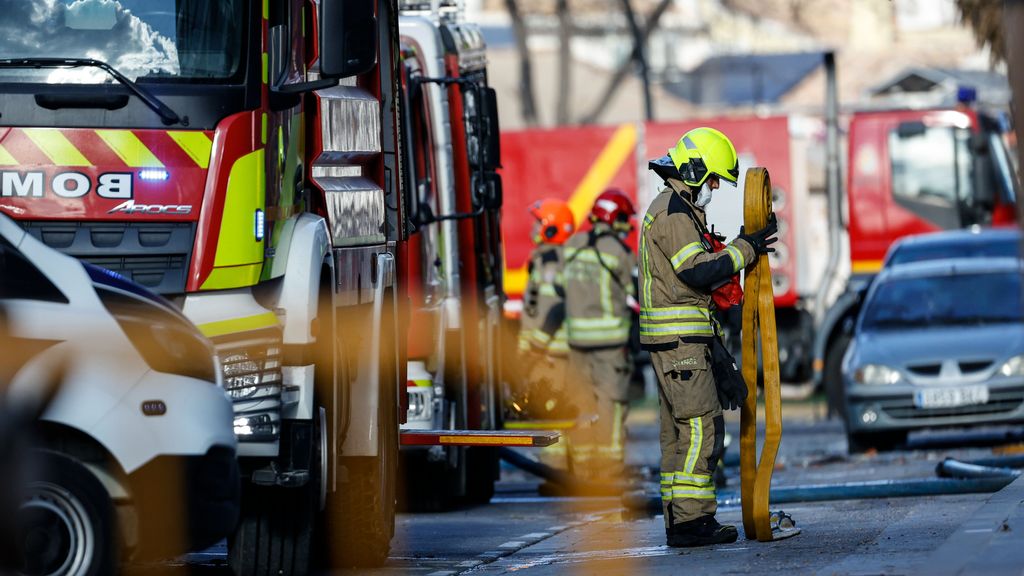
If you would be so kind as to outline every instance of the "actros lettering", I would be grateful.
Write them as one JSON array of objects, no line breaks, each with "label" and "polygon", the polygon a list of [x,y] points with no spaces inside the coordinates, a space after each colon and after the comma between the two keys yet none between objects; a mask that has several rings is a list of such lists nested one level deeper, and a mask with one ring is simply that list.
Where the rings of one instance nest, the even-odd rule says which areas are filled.
[{"label": "actros lettering", "polygon": [[99,174],[95,183],[84,173],[72,171],[58,172],[48,179],[43,171],[0,171],[0,197],[9,198],[41,198],[48,193],[63,198],[80,198],[94,191],[97,196],[108,199],[129,199],[133,197],[133,173],[112,172]]},{"label": "actros lettering", "polygon": [[136,204],[134,200],[129,200],[108,211],[108,214],[120,213],[133,214],[172,214],[181,215],[190,214],[192,209],[192,205],[182,205]]}]

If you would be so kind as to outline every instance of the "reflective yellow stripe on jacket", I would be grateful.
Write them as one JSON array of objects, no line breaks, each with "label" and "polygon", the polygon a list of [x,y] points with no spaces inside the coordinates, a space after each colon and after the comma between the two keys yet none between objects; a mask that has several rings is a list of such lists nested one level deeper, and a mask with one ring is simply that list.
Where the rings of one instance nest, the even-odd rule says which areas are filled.
[{"label": "reflective yellow stripe on jacket", "polygon": [[659,308],[653,307],[642,307],[640,314],[640,334],[650,336],[676,335],[681,336],[714,336],[714,330],[709,309],[693,306]]}]

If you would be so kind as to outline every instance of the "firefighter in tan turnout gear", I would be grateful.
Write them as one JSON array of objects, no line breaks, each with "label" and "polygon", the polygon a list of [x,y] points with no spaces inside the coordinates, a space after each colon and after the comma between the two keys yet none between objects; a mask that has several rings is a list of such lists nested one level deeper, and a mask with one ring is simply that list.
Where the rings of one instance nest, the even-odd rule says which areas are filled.
[{"label": "firefighter in tan turnout gear", "polygon": [[[563,245],[576,230],[572,211],[564,201],[556,199],[545,199],[531,204],[529,212],[537,220],[531,234],[536,246],[528,259],[528,279],[523,295],[523,310],[520,323],[519,346],[525,380],[525,386],[514,408],[526,419],[541,419],[574,418],[575,414],[570,395],[565,390],[568,359],[568,344],[566,335],[563,281]],[[559,442],[544,451],[553,453],[565,451],[565,442]]]},{"label": "firefighter in tan turnout gear", "polygon": [[712,291],[727,283],[760,253],[769,252],[777,229],[772,217],[766,229],[750,234],[743,233],[720,251],[714,253],[703,210],[722,180],[736,186],[739,173],[736,150],[725,134],[710,128],[697,128],[685,134],[666,156],[650,162],[650,168],[664,180],[665,187],[652,203],[642,223],[640,246],[640,334],[642,346],[651,352],[653,366],[659,383],[661,431],[661,489],[668,545],[682,547],[734,542],[737,537],[736,527],[720,525],[714,518],[717,509],[715,488],[712,477],[723,449],[724,435],[723,409],[739,408],[748,393],[731,355],[724,349],[713,315]]},{"label": "firefighter in tan turnout gear", "polygon": [[624,451],[624,425],[628,387],[634,367],[628,345],[633,314],[627,301],[635,296],[634,272],[637,260],[623,241],[631,230],[635,211],[628,197],[619,190],[609,189],[597,197],[589,217],[592,229],[578,232],[568,241],[564,250],[565,258],[566,323],[569,346],[569,378],[579,382],[581,412],[584,416],[583,429],[576,435],[581,439],[571,448],[574,471],[581,477],[593,480],[614,480],[621,476]]}]

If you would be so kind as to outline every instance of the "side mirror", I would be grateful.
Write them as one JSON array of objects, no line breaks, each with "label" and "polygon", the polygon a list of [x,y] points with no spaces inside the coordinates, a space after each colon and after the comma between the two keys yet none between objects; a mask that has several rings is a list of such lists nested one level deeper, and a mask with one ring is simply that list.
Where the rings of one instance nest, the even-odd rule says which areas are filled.
[{"label": "side mirror", "polygon": [[927,130],[927,126],[922,121],[908,121],[899,124],[896,129],[897,136],[901,139],[908,139],[924,135]]},{"label": "side mirror", "polygon": [[482,89],[483,95],[482,110],[484,122],[484,170],[489,171],[494,171],[501,167],[500,158],[500,132],[496,90],[489,87]]},{"label": "side mirror", "polygon": [[376,65],[377,51],[377,20],[375,16],[375,0],[321,0],[318,36],[320,45],[319,60],[321,77],[335,79],[356,75],[369,71]]}]

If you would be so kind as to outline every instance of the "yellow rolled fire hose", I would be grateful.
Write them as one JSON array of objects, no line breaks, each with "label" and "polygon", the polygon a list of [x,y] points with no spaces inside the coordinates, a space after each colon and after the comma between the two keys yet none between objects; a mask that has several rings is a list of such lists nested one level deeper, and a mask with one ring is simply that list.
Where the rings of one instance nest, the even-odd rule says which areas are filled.
[{"label": "yellow rolled fire hose", "polygon": [[[781,439],[782,430],[779,363],[772,278],[767,254],[761,254],[746,268],[744,282],[744,296],[742,308],[742,375],[747,385],[748,395],[741,412],[740,454],[741,472],[741,502],[744,531],[748,539],[755,539],[764,542],[795,534],[773,531],[772,515],[769,511],[769,497],[772,475]],[[772,210],[771,184],[768,171],[760,166],[746,171],[744,195],[744,226],[746,231],[757,231],[765,227]],[[756,440],[757,418],[758,343],[761,349],[766,426],[765,437],[758,462]]]}]

